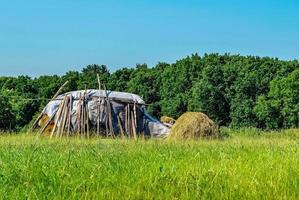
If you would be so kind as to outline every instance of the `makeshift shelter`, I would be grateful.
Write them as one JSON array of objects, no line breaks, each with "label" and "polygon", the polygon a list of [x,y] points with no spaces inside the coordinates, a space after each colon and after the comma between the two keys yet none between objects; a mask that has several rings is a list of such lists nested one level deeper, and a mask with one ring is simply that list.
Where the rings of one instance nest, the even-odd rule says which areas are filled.
[{"label": "makeshift shelter", "polygon": [[40,132],[44,133],[48,132],[52,138],[54,136],[59,137],[73,135],[79,135],[85,137],[96,134],[97,135],[109,136],[113,137],[120,136],[125,136],[135,138],[141,135],[151,137],[167,137],[169,130],[169,128],[156,119],[150,116],[146,111],[146,105],[140,96],[130,93],[101,90],[80,90],[66,93],[53,98],[47,105],[38,119],[41,128]]}]

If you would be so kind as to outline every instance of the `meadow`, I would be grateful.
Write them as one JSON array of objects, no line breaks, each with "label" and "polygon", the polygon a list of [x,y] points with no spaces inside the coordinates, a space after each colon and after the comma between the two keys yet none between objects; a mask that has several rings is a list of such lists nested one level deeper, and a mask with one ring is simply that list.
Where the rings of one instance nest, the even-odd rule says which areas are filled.
[{"label": "meadow", "polygon": [[225,128],[226,137],[217,140],[183,141],[153,139],[149,140],[103,139],[95,138],[87,140],[82,140],[74,138],[52,139],[23,134],[12,135],[4,134],[0,135],[0,198],[5,199],[299,199],[299,130],[295,129],[273,132],[264,132],[254,129],[246,129],[235,131]]}]

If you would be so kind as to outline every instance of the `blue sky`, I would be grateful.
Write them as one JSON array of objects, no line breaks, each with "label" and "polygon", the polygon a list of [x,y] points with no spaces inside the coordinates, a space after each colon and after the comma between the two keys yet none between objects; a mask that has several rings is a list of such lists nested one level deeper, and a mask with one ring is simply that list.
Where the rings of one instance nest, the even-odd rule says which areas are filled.
[{"label": "blue sky", "polygon": [[299,0],[252,0],[248,1],[224,0],[189,0],[184,1],[170,0],[135,0],[118,1],[106,0],[0,0],[0,75],[25,75],[36,76],[46,74],[62,74],[69,70],[80,70],[88,64],[106,64],[112,72],[121,67],[133,66],[137,63],[148,63],[151,67],[159,61],[172,63],[179,59],[196,52],[200,54],[213,52],[222,53],[228,52],[234,54],[268,56],[284,59],[299,59]]}]

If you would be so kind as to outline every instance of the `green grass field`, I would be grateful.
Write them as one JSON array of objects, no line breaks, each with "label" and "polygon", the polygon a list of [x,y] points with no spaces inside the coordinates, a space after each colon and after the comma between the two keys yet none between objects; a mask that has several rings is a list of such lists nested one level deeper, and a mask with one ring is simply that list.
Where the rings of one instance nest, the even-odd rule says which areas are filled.
[{"label": "green grass field", "polygon": [[17,135],[4,135],[0,137],[0,197],[4,199],[130,199],[299,199],[299,130],[294,129],[280,132],[262,132],[255,130],[245,130],[236,132],[225,130],[231,136],[221,140],[187,141],[143,140],[137,141],[100,139],[80,140],[74,138],[67,140],[40,138],[23,134]]}]

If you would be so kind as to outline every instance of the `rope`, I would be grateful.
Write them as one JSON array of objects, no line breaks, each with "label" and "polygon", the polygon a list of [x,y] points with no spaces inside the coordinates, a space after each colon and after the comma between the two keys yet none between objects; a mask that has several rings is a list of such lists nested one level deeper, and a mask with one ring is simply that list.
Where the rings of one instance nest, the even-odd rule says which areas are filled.
[{"label": "rope", "polygon": [[[25,101],[39,101],[48,100],[52,100],[48,98],[22,98],[18,96],[12,96],[0,95],[0,97],[5,97],[16,100]],[[55,100],[63,100],[61,99],[52,99]]]},{"label": "rope", "polygon": [[[22,98],[18,96],[10,96],[0,95],[0,97],[6,97],[11,98],[15,100],[24,101],[42,101],[46,100],[49,101],[60,100],[60,101],[64,99],[62,98],[56,98],[52,99],[48,98]],[[89,100],[94,98],[92,97],[88,97],[90,98],[86,98],[86,100]],[[73,98],[73,100],[80,100],[80,98]],[[117,99],[111,98],[108,99],[117,101]],[[144,105],[152,105],[150,104],[141,104]],[[130,103],[134,103],[134,102],[130,102]],[[135,102],[137,104],[139,105],[139,104]],[[108,97],[103,97],[106,98]]]}]

